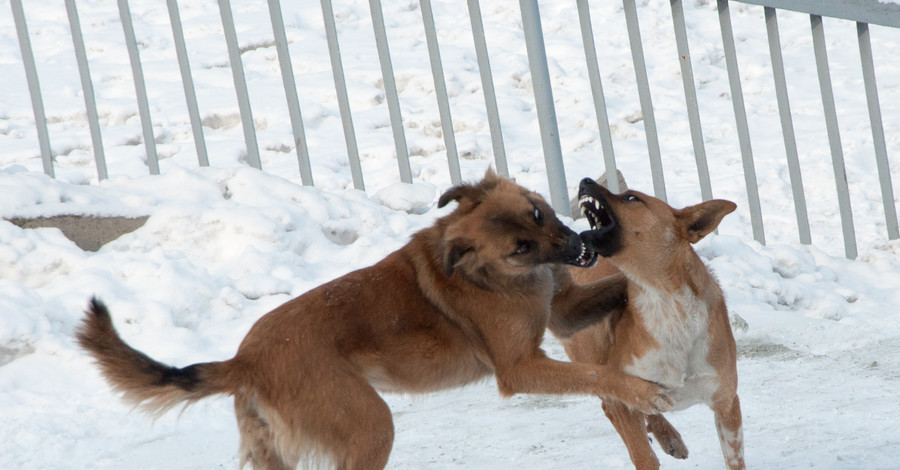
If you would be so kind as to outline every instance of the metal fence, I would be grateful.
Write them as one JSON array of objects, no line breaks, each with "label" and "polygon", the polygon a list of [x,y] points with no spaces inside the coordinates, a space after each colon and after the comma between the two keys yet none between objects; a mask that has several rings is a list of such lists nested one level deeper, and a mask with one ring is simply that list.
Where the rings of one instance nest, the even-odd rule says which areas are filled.
[{"label": "metal fence", "polygon": [[[809,15],[822,103],[826,120],[846,257],[857,257],[857,245],[824,36],[823,17],[855,21],[856,25],[888,239],[900,238],[869,36],[869,23],[900,29],[900,4],[875,0],[740,0],[744,3],[763,6],[770,54],[800,243],[812,244],[779,35],[778,10],[793,10]],[[555,209],[566,214],[570,206],[538,0],[519,1],[551,202]],[[716,4],[739,143],[753,236],[759,243],[766,243],[765,231],[728,0],[717,0]],[[655,196],[667,199],[661,153],[635,0],[622,0],[629,37]],[[704,199],[713,198],[682,0],[669,0],[680,69],[701,194]],[[313,176],[280,0],[268,0],[269,14],[303,185],[313,185]],[[401,181],[412,182],[405,129],[380,0],[368,0]],[[331,0],[320,0],[339,111],[354,187],[365,189],[364,178]],[[479,0],[466,0],[490,133],[495,168],[503,175],[509,172]],[[431,0],[419,0],[451,182],[461,181],[459,158]],[[259,147],[230,0],[218,0],[249,165],[261,168]],[[591,9],[588,0],[575,0],[606,171],[614,175],[617,165],[592,28]],[[54,162],[40,85],[22,0],[10,0],[33,109],[44,172],[54,176]],[[75,0],[64,0],[78,67],[97,174],[103,180],[108,173],[92,78]],[[142,63],[127,0],[117,0],[134,82],[149,174],[158,174],[160,170]],[[204,132],[177,0],[166,1],[199,166],[209,165]],[[609,182],[615,192],[618,184],[614,178]]]}]

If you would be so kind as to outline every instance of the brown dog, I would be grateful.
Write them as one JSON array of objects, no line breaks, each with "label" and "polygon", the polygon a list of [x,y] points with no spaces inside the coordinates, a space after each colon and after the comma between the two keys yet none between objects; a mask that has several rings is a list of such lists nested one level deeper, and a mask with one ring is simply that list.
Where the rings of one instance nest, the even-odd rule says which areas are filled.
[{"label": "brown dog", "polygon": [[539,346],[547,326],[563,336],[622,306],[626,280],[621,276],[587,286],[573,284],[563,263],[589,267],[597,258],[595,253],[586,251],[580,237],[560,222],[543,198],[489,171],[481,183],[454,187],[440,197],[438,207],[457,200],[458,208],[413,236],[410,242],[378,263],[318,287],[266,314],[251,328],[233,359],[178,368],[168,367],[127,346],[116,333],[106,308],[95,299],[78,334],[78,342],[95,357],[108,381],[129,401],[159,414],[182,402],[190,403],[212,394],[232,394],[241,438],[241,461],[259,469],[290,469],[312,454],[330,459],[338,469],[377,469],[385,466],[394,440],[391,412],[375,390],[414,393],[457,387],[494,374],[500,393],[595,394],[649,412],[661,411],[670,405],[664,388],[604,366],[549,360]]},{"label": "brown dog", "polygon": [[[674,409],[682,409],[703,402],[712,408],[721,445],[728,469],[744,469],[741,417],[737,388],[736,349],[722,292],[715,279],[691,247],[718,226],[723,217],[735,209],[735,203],[723,200],[713,200],[679,210],[656,198],[634,191],[615,195],[592,180],[586,178],[580,185],[579,198],[582,209],[594,230],[582,234],[584,241],[605,258],[595,268],[572,271],[577,282],[591,282],[624,273],[628,280],[628,300],[626,308],[562,341],[571,360],[603,365],[658,383],[673,390]],[[605,400],[602,407],[625,443],[635,467],[642,470],[659,468],[659,463],[650,446],[645,433],[652,432],[666,452],[678,458],[687,458],[687,451],[677,431],[659,414],[647,414],[617,402]]]}]

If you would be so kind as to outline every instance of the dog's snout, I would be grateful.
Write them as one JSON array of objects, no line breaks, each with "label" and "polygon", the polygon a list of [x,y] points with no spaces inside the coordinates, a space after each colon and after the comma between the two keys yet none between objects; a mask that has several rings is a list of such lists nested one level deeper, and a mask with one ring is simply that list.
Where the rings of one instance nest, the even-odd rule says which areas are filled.
[{"label": "dog's snout", "polygon": [[580,193],[586,191],[588,188],[596,183],[592,178],[586,177],[581,180],[579,187],[579,191]]},{"label": "dog's snout", "polygon": [[582,245],[581,236],[566,225],[560,223],[559,228],[559,234],[550,242],[556,249],[563,250],[565,253],[580,252]]},{"label": "dog's snout", "polygon": [[566,248],[568,252],[573,253],[580,253],[582,250],[583,243],[580,235],[574,232],[566,238]]}]

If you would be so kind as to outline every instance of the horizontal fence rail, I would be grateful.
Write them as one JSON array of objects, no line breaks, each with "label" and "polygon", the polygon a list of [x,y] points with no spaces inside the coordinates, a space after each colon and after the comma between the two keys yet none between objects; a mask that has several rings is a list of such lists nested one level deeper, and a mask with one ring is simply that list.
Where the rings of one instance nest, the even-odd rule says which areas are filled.
[{"label": "horizontal fence rail", "polygon": [[[828,55],[823,17],[855,23],[870,127],[888,240],[900,239],[887,145],[877,86],[869,24],[900,29],[900,4],[875,0],[734,0],[742,4],[762,7],[764,20],[758,27],[768,42],[778,116],[780,122],[799,242],[812,245],[813,239],[787,80],[777,12],[790,11],[808,15],[814,55],[815,73],[819,87],[834,180],[845,256],[856,259],[858,250],[842,141]],[[556,210],[568,215],[570,206],[563,152],[538,0],[519,0],[523,47],[527,51],[530,85],[537,119],[551,203]],[[716,6],[734,123],[739,145],[744,187],[753,239],[765,245],[764,214],[740,72],[730,1],[717,0]],[[664,175],[664,162],[651,89],[636,1],[621,0],[622,14],[627,32],[653,193],[665,201],[670,193]],[[682,0],[669,0],[678,66],[701,198],[714,198],[710,165],[690,47],[690,36]],[[381,0],[368,0],[372,29],[400,181],[411,183],[416,175],[411,164],[402,92],[399,88]],[[292,41],[280,0],[266,0],[301,182],[305,185],[315,184],[311,155],[293,64],[297,64],[288,47]],[[353,187],[366,190],[358,136],[348,90],[355,78],[346,76],[332,0],[320,0],[323,24],[335,95]],[[450,183],[462,182],[461,163],[440,43],[441,37],[431,0],[418,1],[429,64]],[[478,0],[467,0],[471,40],[482,93],[494,167],[500,174],[511,176],[506,146],[501,115],[481,7]],[[602,168],[611,176],[618,170],[608,102],[601,79],[601,67],[589,0],[575,0],[581,40],[602,155]],[[253,104],[248,87],[231,1],[217,0],[244,140],[243,163],[265,171],[252,110]],[[9,0],[32,107],[43,171],[52,177],[56,172],[42,89],[28,25],[22,0]],[[128,0],[116,0],[133,78],[148,173],[159,174],[158,137],[147,93],[144,66]],[[109,175],[92,76],[75,0],[65,1],[97,176],[102,180]],[[167,0],[166,4],[198,165],[210,166],[204,126],[177,0]],[[620,190],[617,178],[608,178],[611,189]],[[576,176],[583,176],[584,168],[575,168]]]}]

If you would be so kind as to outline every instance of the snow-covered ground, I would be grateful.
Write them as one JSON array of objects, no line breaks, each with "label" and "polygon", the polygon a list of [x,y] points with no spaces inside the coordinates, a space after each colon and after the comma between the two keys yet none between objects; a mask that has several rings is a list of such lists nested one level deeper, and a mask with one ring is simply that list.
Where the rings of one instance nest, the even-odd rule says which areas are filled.
[{"label": "snow-covered ground", "polygon": [[[97,182],[64,6],[24,2],[50,124],[58,180],[43,176],[31,108],[11,15],[0,15],[0,211],[3,218],[60,215],[150,216],[145,226],[93,252],[82,251],[55,229],[24,230],[0,220],[0,468],[38,469],[236,468],[237,433],[229,400],[212,399],[154,422],[119,402],[71,338],[90,295],[105,299],[123,336],[140,350],[174,365],[229,358],[254,320],[275,306],[345,272],[374,263],[449,209],[434,209],[436,196],[450,185],[417,1],[384,2],[415,184],[400,185],[366,1],[339,1],[334,5],[368,191],[353,190],[336,104],[318,1],[285,2],[283,7],[317,188],[300,187],[295,153],[265,3],[233,0],[265,173],[245,167],[242,135],[216,2],[182,2],[181,9],[213,168],[198,168],[164,3],[138,0],[130,2],[146,74],[163,176],[147,176],[139,119],[115,1],[78,1],[102,122],[111,179]],[[779,19],[815,248],[799,245],[770,69],[762,8],[731,4],[769,245],[753,242],[715,5],[709,0],[687,0],[685,8],[714,195],[736,201],[740,208],[697,248],[722,283],[731,312],[747,322],[736,330],[747,459],[750,468],[895,469],[900,443],[893,426],[900,412],[900,242],[887,242],[853,23],[825,21],[860,257],[844,260],[832,169],[815,76],[808,17],[782,12]],[[594,398],[522,396],[502,400],[489,382],[427,396],[388,396],[398,430],[389,468],[630,468],[626,450]],[[547,187],[519,13],[514,2],[481,1],[512,177],[545,194]],[[581,178],[602,173],[601,150],[573,3],[540,3],[570,194]],[[667,1],[638,1],[670,203],[680,207],[700,199]],[[594,1],[593,20],[618,162],[631,187],[651,193],[649,164],[621,5]],[[433,1],[464,179],[477,180],[493,160],[468,19],[460,1]],[[889,156],[900,155],[900,31],[871,27]],[[710,411],[698,407],[670,415],[692,453],[686,462],[660,455],[664,469],[723,467]],[[549,336],[545,345],[552,356],[564,358],[561,347]],[[900,187],[900,164],[892,165],[894,188]]]}]

